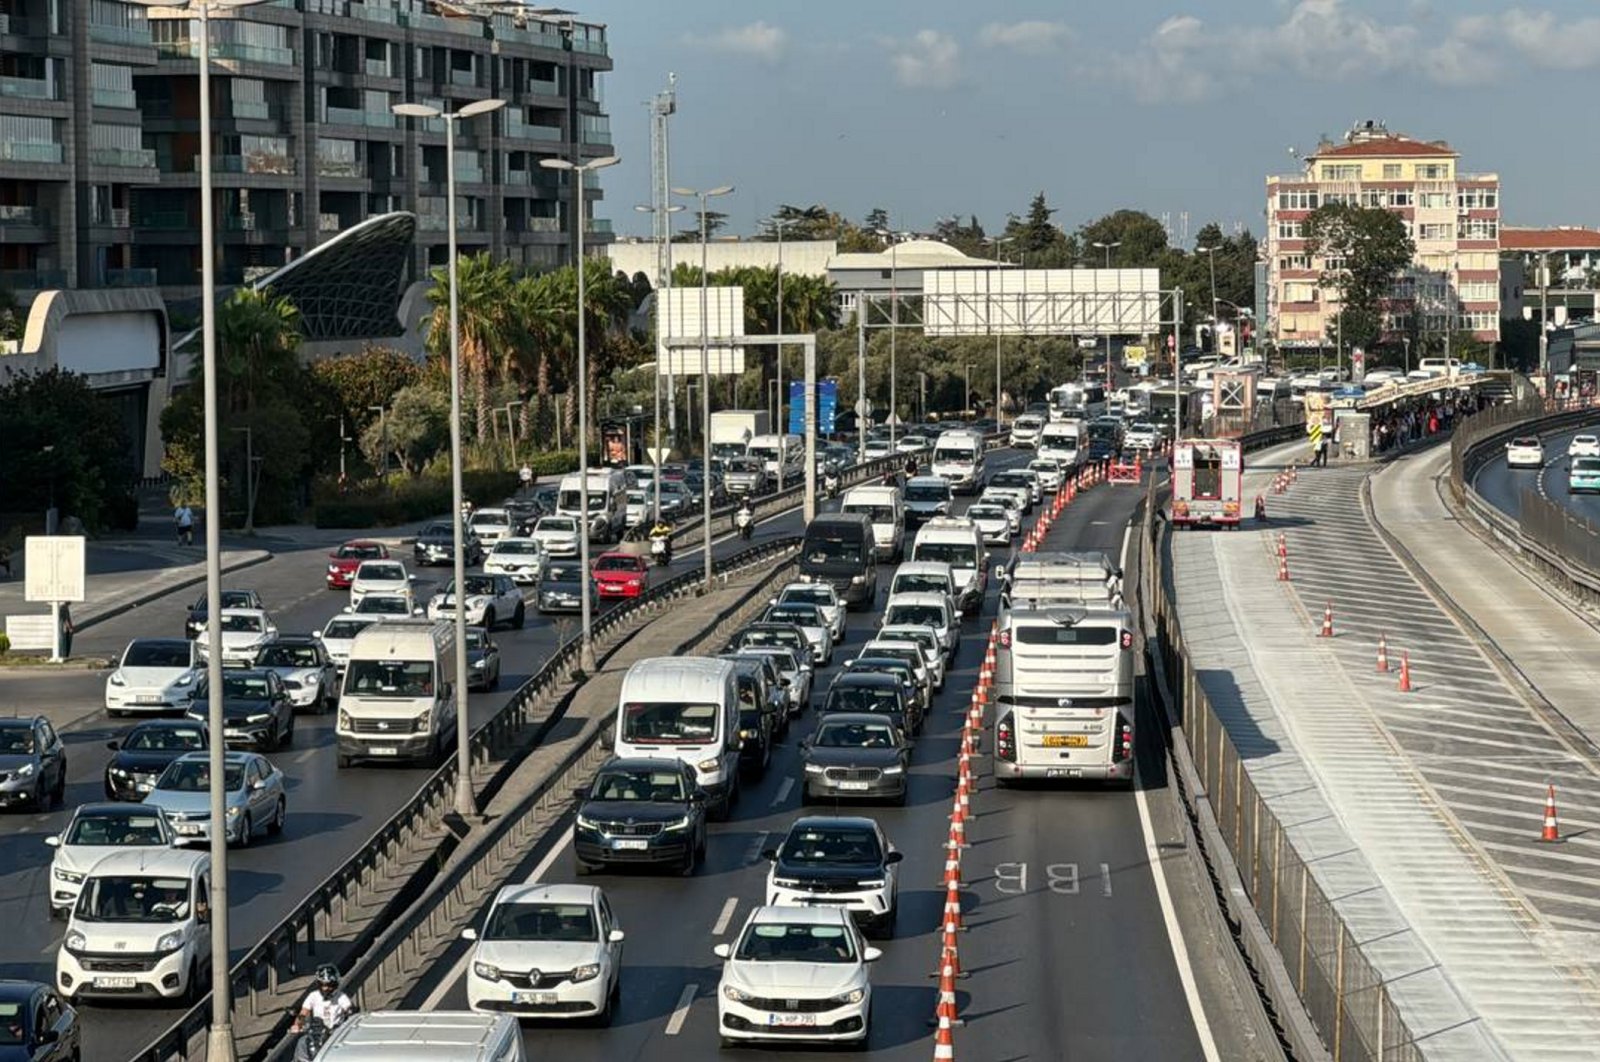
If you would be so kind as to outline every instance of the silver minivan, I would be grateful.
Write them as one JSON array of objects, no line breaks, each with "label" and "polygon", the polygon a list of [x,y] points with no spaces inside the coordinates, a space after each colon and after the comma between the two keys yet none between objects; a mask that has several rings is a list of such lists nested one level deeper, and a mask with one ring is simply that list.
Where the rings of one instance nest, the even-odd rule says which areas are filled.
[{"label": "silver minivan", "polygon": [[491,1015],[452,1011],[377,1011],[354,1014],[333,1031],[316,1057],[319,1062],[527,1062],[522,1033],[516,1018],[508,1014]]}]

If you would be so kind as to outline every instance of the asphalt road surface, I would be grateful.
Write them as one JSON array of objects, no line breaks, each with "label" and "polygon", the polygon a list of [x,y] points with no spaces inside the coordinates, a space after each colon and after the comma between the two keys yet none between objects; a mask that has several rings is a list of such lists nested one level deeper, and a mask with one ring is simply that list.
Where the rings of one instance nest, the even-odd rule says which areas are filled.
[{"label": "asphalt road surface", "polygon": [[1574,435],[1600,433],[1600,425],[1591,424],[1541,437],[1545,452],[1545,466],[1540,469],[1508,467],[1503,453],[1496,456],[1479,471],[1474,484],[1480,494],[1494,506],[1514,518],[1520,514],[1523,490],[1531,490],[1600,526],[1600,494],[1573,494],[1568,490],[1567,449]]}]

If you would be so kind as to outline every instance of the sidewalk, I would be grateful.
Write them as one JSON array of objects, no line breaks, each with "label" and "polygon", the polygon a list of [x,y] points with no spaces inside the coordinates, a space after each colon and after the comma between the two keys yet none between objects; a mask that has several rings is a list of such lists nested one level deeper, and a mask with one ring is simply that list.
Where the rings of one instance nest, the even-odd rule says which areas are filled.
[{"label": "sidewalk", "polygon": [[[1268,498],[1274,521],[1263,529],[1249,521],[1243,534],[1175,534],[1171,544],[1180,618],[1205,686],[1245,759],[1245,768],[1282,821],[1298,823],[1291,835],[1361,946],[1381,973],[1426,1059],[1593,1059],[1600,1036],[1600,989],[1590,931],[1600,931],[1600,898],[1590,899],[1581,846],[1600,848],[1600,839],[1578,838],[1554,848],[1537,844],[1545,776],[1587,774],[1587,769],[1534,714],[1382,544],[1360,507],[1360,488],[1371,466],[1305,470],[1287,495]],[[1393,667],[1409,651],[1416,691],[1397,693],[1395,675],[1375,672],[1378,633],[1387,633]],[[1558,915],[1525,887],[1525,872],[1543,875],[1547,892],[1563,901]],[[1287,534],[1292,584],[1276,581],[1278,531]],[[1316,638],[1325,604],[1334,601],[1336,638]],[[1266,490],[1270,461],[1247,484],[1246,496]],[[1600,815],[1578,815],[1600,828]],[[1586,788],[1600,794],[1592,774]]]}]

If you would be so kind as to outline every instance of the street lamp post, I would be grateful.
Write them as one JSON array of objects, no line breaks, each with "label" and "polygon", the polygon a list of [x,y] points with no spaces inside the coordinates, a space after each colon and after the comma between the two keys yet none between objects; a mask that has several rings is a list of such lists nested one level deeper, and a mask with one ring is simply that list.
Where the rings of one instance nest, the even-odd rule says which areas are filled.
[{"label": "street lamp post", "polygon": [[973,412],[972,408],[971,387],[971,363],[965,363],[964,367],[965,383],[964,408],[964,416],[970,416]]},{"label": "street lamp post", "polygon": [[[201,255],[202,287],[202,367],[204,395],[205,520],[207,628],[207,721],[211,734],[222,734],[224,725],[221,629],[220,465],[216,375],[214,218],[211,125],[209,24],[211,13],[249,7],[264,0],[137,0],[142,6],[187,9],[198,15]],[[224,829],[210,830],[211,880],[209,910],[211,930],[211,1021],[208,1033],[207,1058],[213,1062],[232,1062],[236,1057],[231,1017],[230,944],[227,878],[227,837]],[[214,825],[226,822],[226,794],[220,782],[225,772],[225,745],[221,740],[209,743],[210,819]]]},{"label": "street lamp post", "polygon": [[453,580],[455,599],[455,662],[456,754],[455,812],[464,817],[476,814],[476,802],[472,787],[468,698],[469,671],[465,625],[464,491],[462,454],[459,319],[454,143],[456,123],[504,107],[503,99],[487,99],[472,102],[451,113],[426,104],[405,103],[393,105],[390,110],[398,116],[422,119],[441,119],[445,122],[447,175],[447,260],[451,401],[450,433],[452,474]]},{"label": "street lamp post", "polygon": [[[656,312],[657,350],[654,387],[654,435],[650,457],[656,471],[652,474],[652,504],[654,523],[660,524],[660,469],[661,461],[656,452],[661,449],[662,362],[672,356],[665,343],[668,334],[666,311],[667,294],[671,286],[671,242],[670,237],[657,248],[662,280],[657,293]],[[655,214],[659,208],[647,205],[636,205],[634,210],[644,213]],[[681,212],[685,207],[675,204],[660,208],[666,214]],[[669,390],[673,385],[670,373],[667,378]]]},{"label": "street lamp post", "polygon": [[[775,218],[774,223],[778,237],[778,248],[776,272],[776,333],[783,335],[783,231],[787,219]],[[783,346],[780,342],[775,348],[775,364],[777,391],[775,414],[777,422],[775,429],[781,441],[786,437],[787,429],[782,420],[783,400]],[[785,461],[779,460],[776,489],[782,492]],[[813,396],[807,396],[807,402],[813,401]],[[780,444],[780,457],[783,448]]]},{"label": "street lamp post", "polygon": [[895,451],[897,419],[897,341],[898,319],[897,264],[897,234],[887,229],[876,229],[875,233],[889,242],[891,253],[890,289],[891,309],[890,334],[889,409],[888,413],[889,439],[891,453]]},{"label": "street lamp post", "polygon": [[[1002,391],[1001,331],[995,328],[995,417],[998,428],[1004,428],[1003,408],[1001,399]],[[988,241],[994,245],[996,262],[1003,263],[1001,248],[1005,244],[1013,241],[1014,237],[1006,236],[988,237]]]},{"label": "street lamp post", "polygon": [[579,537],[581,578],[580,599],[581,645],[580,666],[586,674],[593,674],[596,668],[592,642],[592,613],[589,583],[591,578],[589,541],[592,521],[589,505],[587,389],[585,264],[584,259],[584,232],[587,224],[583,185],[587,172],[615,165],[621,159],[616,156],[603,156],[578,165],[564,159],[546,158],[539,160],[542,167],[569,173],[574,187],[574,213],[572,221],[576,235],[576,262],[578,301],[577,327],[579,420],[577,445],[579,463],[582,527]]},{"label": "street lamp post", "polygon": [[[1112,367],[1111,342],[1111,334],[1108,330],[1106,334],[1106,362],[1105,371],[1107,392],[1112,389],[1114,382]],[[1111,268],[1111,251],[1121,246],[1121,241],[1109,241],[1111,242],[1094,241],[1093,246],[1104,250],[1107,271]]]},{"label": "street lamp post", "polygon": [[[702,445],[702,521],[703,532],[702,541],[704,588],[708,594],[712,587],[712,551],[711,484],[709,418],[708,291],[709,287],[707,202],[711,198],[731,194],[735,189],[731,184],[700,191],[686,188],[672,188],[673,194],[700,199],[701,270],[700,315]],[[785,439],[780,426],[778,460],[780,471],[786,455]]]}]

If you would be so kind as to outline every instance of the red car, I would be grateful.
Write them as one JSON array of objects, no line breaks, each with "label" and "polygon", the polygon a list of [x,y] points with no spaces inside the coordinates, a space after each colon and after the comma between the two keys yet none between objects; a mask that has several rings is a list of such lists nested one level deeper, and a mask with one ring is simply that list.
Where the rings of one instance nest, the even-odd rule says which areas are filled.
[{"label": "red car", "polygon": [[608,552],[598,557],[592,566],[599,595],[602,599],[611,598],[640,597],[649,587],[649,567],[644,557],[626,553]]},{"label": "red car", "polygon": [[360,564],[367,560],[389,559],[390,554],[386,546],[379,542],[368,540],[353,540],[343,544],[330,554],[326,572],[326,582],[329,589],[348,589]]}]

